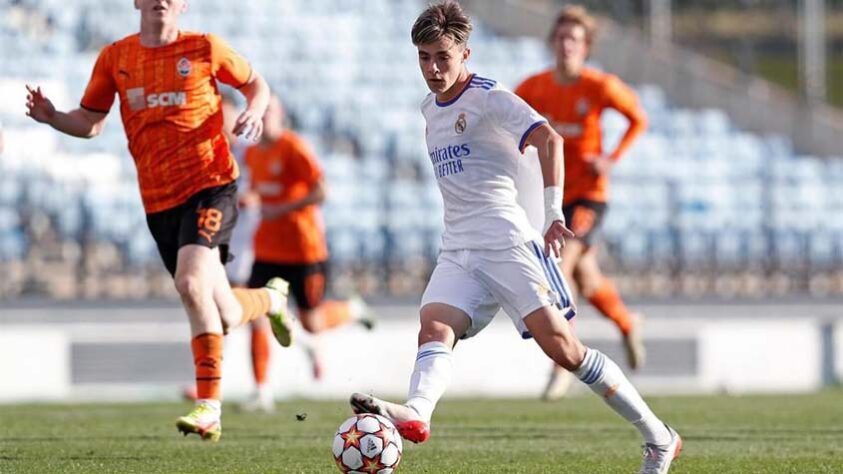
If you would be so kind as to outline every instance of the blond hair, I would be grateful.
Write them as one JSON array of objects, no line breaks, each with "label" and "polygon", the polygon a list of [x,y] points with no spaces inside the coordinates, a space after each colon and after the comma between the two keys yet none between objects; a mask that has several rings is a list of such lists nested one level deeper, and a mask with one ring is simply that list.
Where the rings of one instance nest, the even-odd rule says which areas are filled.
[{"label": "blond hair", "polygon": [[552,43],[560,26],[567,23],[575,24],[584,27],[586,43],[590,48],[596,36],[597,30],[597,26],[595,18],[590,15],[585,7],[577,5],[568,5],[561,10],[556,19],[554,25],[549,34],[548,40]]},{"label": "blond hair", "polygon": [[430,5],[417,19],[412,27],[411,38],[414,45],[428,44],[438,41],[443,37],[451,37],[456,44],[465,45],[473,28],[470,19],[457,2],[446,0],[446,1]]}]

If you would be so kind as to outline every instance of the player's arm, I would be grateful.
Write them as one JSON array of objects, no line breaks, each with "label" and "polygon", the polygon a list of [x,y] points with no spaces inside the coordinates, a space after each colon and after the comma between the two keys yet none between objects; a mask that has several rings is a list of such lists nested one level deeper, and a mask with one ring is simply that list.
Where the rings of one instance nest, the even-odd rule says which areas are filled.
[{"label": "player's arm", "polygon": [[611,77],[607,82],[605,88],[605,102],[607,107],[615,109],[627,118],[629,124],[623,136],[614,150],[594,162],[595,171],[601,174],[606,174],[629,149],[634,142],[647,129],[647,119],[646,114],[639,103],[635,92],[616,77]]},{"label": "player's arm", "polygon": [[210,45],[212,73],[216,79],[237,89],[245,97],[247,104],[246,108],[237,119],[234,125],[233,133],[249,140],[257,140],[262,134],[262,119],[270,101],[270,88],[262,76],[250,66],[247,60],[233,49],[230,45],[214,34],[208,34],[207,38]]},{"label": "player's arm", "polygon": [[566,238],[574,238],[574,233],[566,227],[565,219],[562,209],[564,182],[564,139],[546,123],[543,123],[530,132],[525,143],[537,147],[541,167],[544,186],[545,221],[543,232],[545,241],[545,252],[547,256],[552,252],[558,257],[560,256],[560,246],[564,247]]},{"label": "player's arm", "polygon": [[233,133],[238,136],[243,135],[248,140],[257,140],[262,134],[263,125],[262,120],[264,114],[268,106],[270,98],[270,89],[264,78],[257,72],[253,70],[251,76],[247,82],[238,89],[246,99],[247,103],[246,109],[237,119],[234,126]]},{"label": "player's arm", "polygon": [[67,112],[58,111],[47,97],[43,95],[40,87],[33,88],[27,85],[27,116],[40,123],[44,123],[63,133],[80,138],[91,138],[100,134],[103,128],[107,114],[80,108]]},{"label": "player's arm", "polygon": [[264,204],[261,210],[262,218],[269,220],[274,219],[311,205],[318,205],[324,202],[326,195],[325,185],[323,181],[319,181],[312,187],[310,192],[301,199],[285,203],[274,205],[268,205]]}]

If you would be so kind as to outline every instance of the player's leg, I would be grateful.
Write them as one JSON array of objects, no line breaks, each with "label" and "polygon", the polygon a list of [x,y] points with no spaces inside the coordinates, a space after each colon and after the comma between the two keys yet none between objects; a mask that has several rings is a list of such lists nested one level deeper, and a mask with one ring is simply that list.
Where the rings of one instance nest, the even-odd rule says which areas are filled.
[{"label": "player's leg", "polygon": [[[224,268],[221,263],[214,267],[214,299],[219,309],[226,332],[267,316],[271,320],[276,317],[281,323],[282,328],[288,328],[289,324],[287,312],[287,283],[281,278],[274,281],[271,277],[261,287],[241,288],[232,288],[230,284]],[[289,330],[281,333],[282,337],[278,337],[278,342],[285,347],[291,345],[291,340]]]},{"label": "player's leg", "polygon": [[324,300],[316,310],[319,314],[319,318],[321,321],[318,331],[323,331],[341,327],[350,323],[358,323],[368,330],[373,330],[376,318],[366,302],[360,297],[355,295],[347,299]]},{"label": "player's leg", "polygon": [[645,443],[645,455],[641,473],[663,473],[667,471],[672,460],[679,455],[682,445],[681,439],[677,433],[665,424],[655,415],[617,365],[609,358],[597,350],[583,346],[570,329],[568,324],[556,308],[548,306],[538,309],[524,318],[524,323],[541,348],[554,362],[570,371],[606,402],[613,410],[630,423],[641,433]]},{"label": "player's leg", "polygon": [[223,340],[223,327],[218,309],[213,297],[213,264],[219,265],[218,249],[193,244],[182,247],[178,252],[175,276],[175,285],[187,313],[191,329],[191,347],[194,359],[197,399],[195,408],[187,415],[176,420],[178,429],[185,434],[195,433],[208,440],[217,441],[221,434],[221,397],[220,388],[222,372]]},{"label": "player's leg", "polygon": [[[204,190],[191,197],[186,203],[173,211],[167,221],[168,226],[177,230],[167,232],[167,248],[172,248],[172,238],[175,233],[177,250],[175,266],[169,262],[168,267],[174,275],[175,285],[189,318],[193,338],[191,344],[195,364],[197,388],[197,404],[192,412],[176,421],[178,429],[184,433],[197,433],[205,439],[218,440],[221,434],[221,423],[220,384],[222,373],[223,335],[227,326],[234,326],[221,311],[232,311],[236,304],[222,264],[227,260],[227,246],[237,218],[236,197],[236,185],[230,184]],[[156,235],[153,219],[148,217],[153,235]],[[244,305],[238,315],[242,317],[248,312]],[[161,249],[163,240],[158,243]]]},{"label": "player's leg", "polygon": [[598,246],[591,246],[583,255],[577,264],[576,271],[582,294],[600,313],[612,321],[621,332],[630,368],[634,370],[643,367],[646,355],[641,332],[641,317],[628,310],[616,288],[609,278],[605,277],[599,267],[597,255]]},{"label": "player's leg", "polygon": [[355,413],[376,413],[391,419],[403,438],[417,443],[426,441],[430,434],[429,424],[436,405],[450,383],[453,369],[452,351],[457,339],[467,332],[471,324],[468,314],[458,308],[440,303],[430,303],[421,308],[421,327],[418,338],[418,351],[410,382],[408,398],[404,405],[384,401],[366,394],[356,393],[351,396],[351,403]]},{"label": "player's leg", "polygon": [[[577,263],[587,248],[581,240],[575,239],[567,241],[563,249],[559,265],[566,282],[571,283],[571,298],[575,300],[578,289],[574,275],[574,271]],[[553,401],[563,398],[568,392],[574,381],[573,377],[569,371],[554,363],[552,365],[549,377],[542,394],[542,399],[546,401]]]},{"label": "player's leg", "polygon": [[421,326],[418,338],[418,350],[411,378],[407,402],[403,405],[383,401],[366,394],[356,393],[351,396],[352,409],[357,413],[366,412],[381,414],[392,420],[403,437],[416,443],[426,441],[430,434],[429,426],[434,408],[449,384],[453,368],[452,361],[452,350],[458,339],[475,335],[489,323],[499,309],[487,289],[468,272],[460,263],[468,253],[464,252],[442,252],[422,298],[422,307],[420,312]]},{"label": "player's leg", "polygon": [[273,339],[271,327],[267,318],[260,318],[250,322],[250,351],[253,376],[255,383],[255,393],[240,406],[245,411],[260,411],[269,413],[274,411],[274,393],[268,379],[269,366],[271,355],[271,343]]},{"label": "player's leg", "polygon": [[328,262],[318,262],[318,263],[302,266],[302,277],[303,283],[301,288],[293,288],[293,292],[299,302],[300,317],[303,327],[309,332],[313,334],[340,327],[353,322],[358,322],[368,329],[372,328],[374,324],[374,317],[368,306],[360,297],[356,296],[343,300],[324,300],[328,278]]},{"label": "player's leg", "polygon": [[321,264],[303,264],[293,266],[295,275],[291,277],[291,291],[297,306],[299,318],[303,328],[311,334],[316,334],[328,329],[327,321],[320,309],[324,299],[326,280]]}]

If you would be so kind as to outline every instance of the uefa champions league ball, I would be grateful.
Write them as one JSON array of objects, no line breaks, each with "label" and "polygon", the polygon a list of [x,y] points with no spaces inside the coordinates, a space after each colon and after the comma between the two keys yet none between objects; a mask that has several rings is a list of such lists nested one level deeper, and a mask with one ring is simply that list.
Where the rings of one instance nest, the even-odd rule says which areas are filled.
[{"label": "uefa champions league ball", "polygon": [[352,417],[343,422],[338,429],[333,440],[332,451],[336,463],[341,472],[355,474],[392,474],[400,463],[403,445],[400,436],[392,423],[382,416],[371,414],[361,414]]}]

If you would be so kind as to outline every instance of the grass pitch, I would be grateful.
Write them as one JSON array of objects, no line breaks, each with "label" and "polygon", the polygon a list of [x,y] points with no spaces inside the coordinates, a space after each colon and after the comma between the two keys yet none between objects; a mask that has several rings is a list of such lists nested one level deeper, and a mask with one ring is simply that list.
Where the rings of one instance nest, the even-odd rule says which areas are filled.
[{"label": "grass pitch", "polygon": [[[218,444],[203,443],[196,437],[181,438],[173,425],[176,417],[189,411],[188,404],[26,405],[0,406],[0,473],[131,473],[232,472],[337,473],[329,450],[335,429],[351,413],[344,403],[295,401],[279,404],[276,415],[239,414],[232,405],[225,408],[222,441]],[[432,439],[424,445],[406,444],[400,473],[637,473],[640,451],[638,434],[590,395],[548,404],[530,400],[444,401],[435,415]],[[654,410],[680,430],[686,447],[671,473],[843,473],[843,392],[831,391],[813,395],[780,397],[674,397],[649,399]],[[307,412],[306,420],[297,422],[295,414]]]}]

